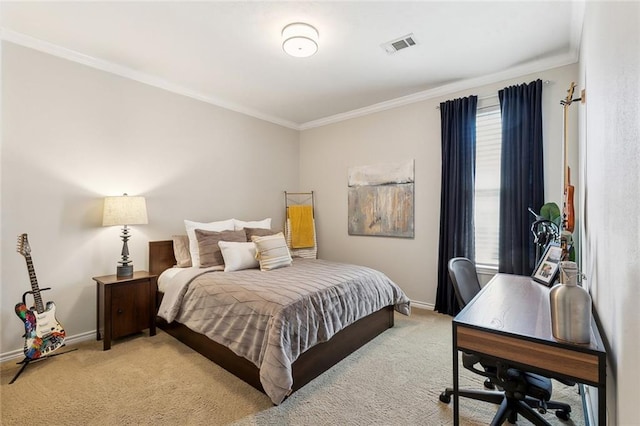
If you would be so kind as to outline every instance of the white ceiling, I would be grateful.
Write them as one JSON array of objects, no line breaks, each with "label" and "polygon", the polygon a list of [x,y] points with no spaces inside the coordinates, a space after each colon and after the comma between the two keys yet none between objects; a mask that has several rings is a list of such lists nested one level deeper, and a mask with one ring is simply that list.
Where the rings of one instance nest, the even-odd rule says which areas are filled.
[{"label": "white ceiling", "polygon": [[[87,2],[1,2],[2,39],[51,53],[293,128],[307,128],[363,113],[525,74],[577,61],[584,3],[575,1],[449,2],[418,1],[296,2],[241,1],[232,2]],[[309,58],[291,58],[282,51],[280,35],[285,24],[298,21],[307,22],[320,30],[319,53]],[[413,32],[418,45],[389,55],[379,45]]]}]

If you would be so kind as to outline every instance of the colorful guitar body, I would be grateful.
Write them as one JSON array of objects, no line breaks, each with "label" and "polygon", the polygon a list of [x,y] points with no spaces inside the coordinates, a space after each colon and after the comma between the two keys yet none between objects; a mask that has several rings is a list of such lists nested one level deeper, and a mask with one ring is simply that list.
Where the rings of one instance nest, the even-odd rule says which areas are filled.
[{"label": "colorful guitar body", "polygon": [[44,312],[38,313],[34,308],[28,309],[24,303],[18,303],[15,307],[15,311],[19,318],[24,322],[25,330],[25,334],[24,355],[29,359],[36,359],[48,355],[57,349],[64,345],[64,341],[66,334],[63,328],[55,316],[55,304],[52,302],[48,302]]},{"label": "colorful guitar body", "polygon": [[[27,238],[27,234],[21,234],[18,238],[18,244],[17,251],[24,256],[26,260],[31,283],[32,290],[23,294],[23,302],[16,304],[15,311],[18,317],[24,322],[25,334],[24,354],[27,359],[31,360],[46,356],[63,346],[66,334],[62,326],[55,316],[55,305],[52,301],[46,303],[46,308],[43,304],[30,253],[30,249]],[[35,301],[35,306],[28,310],[25,300],[27,294],[32,294]]]}]

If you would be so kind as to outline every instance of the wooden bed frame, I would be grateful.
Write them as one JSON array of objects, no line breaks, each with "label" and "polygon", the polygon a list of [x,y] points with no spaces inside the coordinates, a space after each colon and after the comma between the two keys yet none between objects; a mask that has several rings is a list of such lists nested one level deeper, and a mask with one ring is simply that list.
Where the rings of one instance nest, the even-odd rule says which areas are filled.
[{"label": "wooden bed frame", "polygon": [[[292,391],[299,389],[387,329],[394,326],[394,306],[390,305],[359,320],[337,333],[328,341],[317,345],[302,353],[292,365],[293,383]],[[161,329],[259,390],[264,392],[260,382],[259,369],[251,362],[244,358],[237,355],[226,347],[213,341],[204,335],[191,330],[187,327],[175,321],[169,324],[157,316],[157,325]],[[172,267],[176,264],[172,240],[149,242],[149,272],[159,275],[165,270]],[[161,302],[164,293],[158,291],[157,304]]]}]

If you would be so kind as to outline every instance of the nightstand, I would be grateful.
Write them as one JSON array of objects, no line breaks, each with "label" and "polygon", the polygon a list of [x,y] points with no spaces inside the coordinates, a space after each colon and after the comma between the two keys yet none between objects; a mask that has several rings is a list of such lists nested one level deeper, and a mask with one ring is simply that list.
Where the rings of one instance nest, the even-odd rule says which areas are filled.
[{"label": "nightstand", "polygon": [[156,313],[156,300],[157,276],[144,271],[136,271],[132,277],[119,278],[115,275],[92,277],[97,284],[97,340],[103,339],[103,349],[108,350],[111,346],[111,340],[120,337],[139,332],[148,328],[150,336],[156,335],[155,319]]}]

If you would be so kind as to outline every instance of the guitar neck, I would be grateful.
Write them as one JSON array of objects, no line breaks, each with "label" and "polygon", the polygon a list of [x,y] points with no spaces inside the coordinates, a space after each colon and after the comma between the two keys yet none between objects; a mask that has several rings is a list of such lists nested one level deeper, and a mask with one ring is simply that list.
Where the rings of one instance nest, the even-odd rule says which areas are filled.
[{"label": "guitar neck", "polygon": [[568,110],[569,104],[565,104],[563,107],[564,111],[564,119],[563,132],[564,130],[563,139],[563,146],[564,150],[563,154],[564,166],[564,187],[566,188],[570,183],[570,175],[568,163]]},{"label": "guitar neck", "polygon": [[571,82],[570,86],[567,92],[567,96],[561,103],[563,106],[563,146],[564,150],[563,154],[564,166],[564,188],[566,189],[570,184],[570,179],[568,161],[568,110],[570,106],[573,101],[573,95],[575,87],[575,83]]},{"label": "guitar neck", "polygon": [[40,313],[44,312],[44,305],[42,300],[41,295],[36,276],[35,270],[30,254],[25,255],[32,291],[35,302],[35,307],[37,312]]}]

